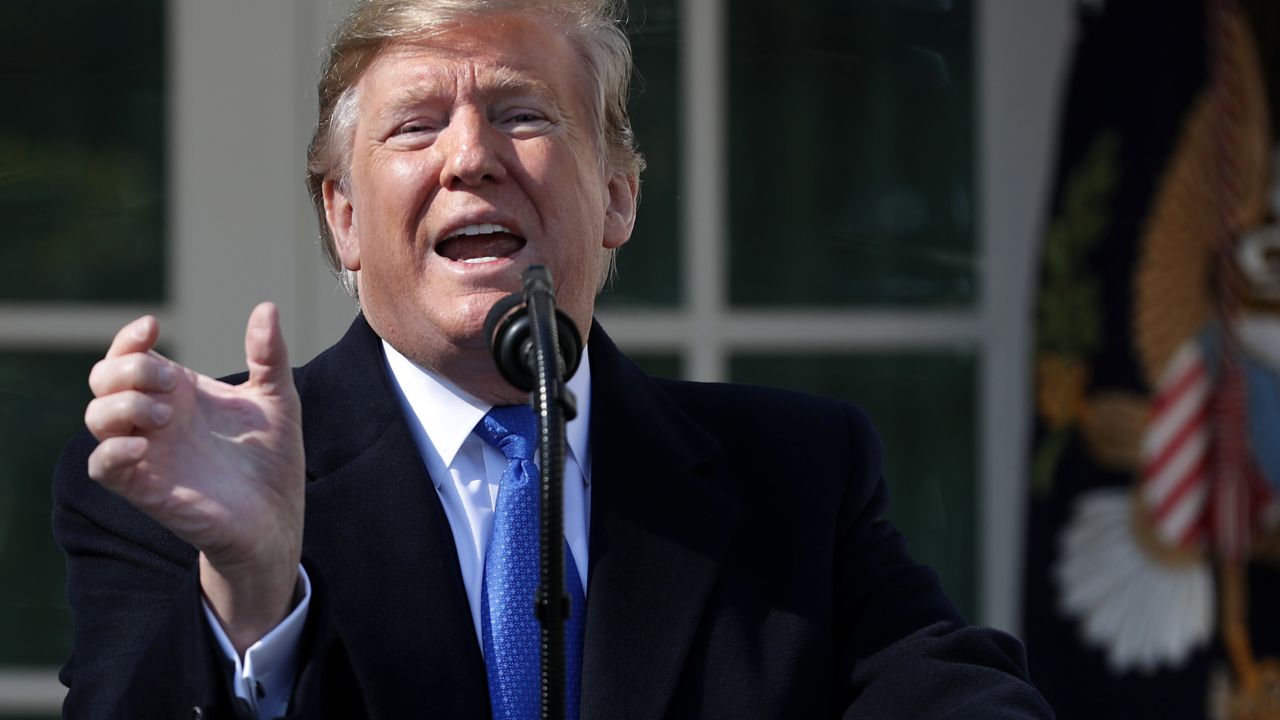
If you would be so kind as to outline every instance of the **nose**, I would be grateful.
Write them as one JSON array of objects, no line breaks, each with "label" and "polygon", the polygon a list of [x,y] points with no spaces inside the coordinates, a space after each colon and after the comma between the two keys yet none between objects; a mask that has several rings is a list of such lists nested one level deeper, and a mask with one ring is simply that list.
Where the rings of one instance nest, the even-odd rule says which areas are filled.
[{"label": "nose", "polygon": [[444,154],[440,180],[441,187],[476,186],[487,181],[496,182],[506,178],[506,169],[499,154],[502,139],[483,114],[472,108],[463,107],[455,110],[448,125],[438,138],[436,144]]}]

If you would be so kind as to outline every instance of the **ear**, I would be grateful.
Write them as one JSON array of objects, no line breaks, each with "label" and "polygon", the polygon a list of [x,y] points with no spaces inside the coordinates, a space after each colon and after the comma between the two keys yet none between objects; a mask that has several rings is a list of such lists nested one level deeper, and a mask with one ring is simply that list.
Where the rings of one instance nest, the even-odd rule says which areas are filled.
[{"label": "ear", "polygon": [[614,173],[609,180],[607,188],[608,196],[608,203],[605,210],[603,245],[605,249],[616,249],[628,241],[635,223],[638,202],[639,182],[637,175],[629,173]]},{"label": "ear", "polygon": [[337,248],[344,269],[357,272],[360,268],[360,259],[358,231],[355,215],[355,209],[349,191],[345,190],[333,178],[326,178],[322,185],[322,190],[326,219]]}]

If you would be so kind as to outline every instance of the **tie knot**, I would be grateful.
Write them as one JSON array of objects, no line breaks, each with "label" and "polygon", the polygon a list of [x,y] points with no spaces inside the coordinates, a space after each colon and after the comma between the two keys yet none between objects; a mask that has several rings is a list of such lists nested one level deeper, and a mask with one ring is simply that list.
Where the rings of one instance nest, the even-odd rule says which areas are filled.
[{"label": "tie knot", "polygon": [[537,451],[536,431],[538,422],[530,407],[526,405],[493,407],[475,428],[475,433],[492,446],[501,451],[508,460],[532,461]]}]

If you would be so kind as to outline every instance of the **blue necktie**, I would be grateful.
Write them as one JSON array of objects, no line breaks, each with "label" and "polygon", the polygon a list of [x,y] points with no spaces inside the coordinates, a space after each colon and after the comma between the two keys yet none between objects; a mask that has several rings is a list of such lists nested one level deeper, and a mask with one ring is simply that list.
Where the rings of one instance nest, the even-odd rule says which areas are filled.
[{"label": "blue necktie", "polygon": [[[534,612],[539,576],[539,517],[540,473],[534,459],[537,452],[536,419],[529,406],[494,407],[475,428],[476,434],[503,453],[509,462],[501,477],[494,517],[494,524],[486,556],[481,602],[482,633],[492,709],[493,720],[531,720],[539,717],[541,709],[540,628]],[[585,599],[576,565],[566,543],[565,552],[566,585],[571,603],[570,615],[565,624],[565,707],[567,720],[577,720],[579,715],[582,645]]]}]

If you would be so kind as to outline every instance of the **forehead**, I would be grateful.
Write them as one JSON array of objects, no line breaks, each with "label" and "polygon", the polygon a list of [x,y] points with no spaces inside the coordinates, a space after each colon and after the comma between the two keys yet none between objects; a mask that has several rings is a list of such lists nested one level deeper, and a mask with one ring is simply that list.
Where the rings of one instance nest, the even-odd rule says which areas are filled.
[{"label": "forehead", "polygon": [[484,93],[509,92],[532,93],[563,104],[578,94],[581,64],[571,44],[548,18],[503,14],[464,18],[444,30],[431,32],[392,43],[379,53],[360,82],[362,93],[377,96],[380,104],[412,99],[423,94],[453,93],[465,88]]}]

